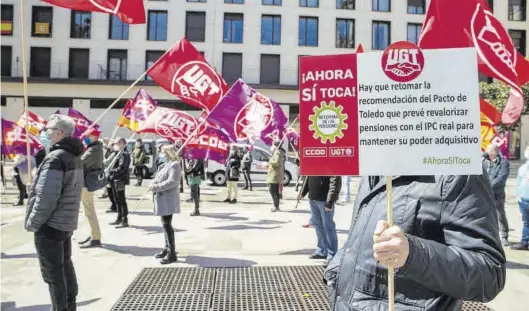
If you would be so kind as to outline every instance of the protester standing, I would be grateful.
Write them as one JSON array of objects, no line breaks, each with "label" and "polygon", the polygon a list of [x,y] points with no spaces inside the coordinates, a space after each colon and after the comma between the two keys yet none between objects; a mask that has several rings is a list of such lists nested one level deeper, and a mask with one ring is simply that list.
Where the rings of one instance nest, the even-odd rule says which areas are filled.
[{"label": "protester standing", "polygon": [[78,293],[78,286],[75,271],[71,257],[71,238],[73,231],[77,229],[83,181],[83,170],[81,158],[84,148],[80,140],[72,137],[74,132],[75,124],[71,118],[63,115],[52,115],[45,129],[51,146],[50,151],[39,168],[29,196],[27,212],[25,218],[25,229],[35,233],[34,240],[43,279],[48,285],[51,298],[52,310],[76,310],[76,297]]},{"label": "protester standing", "polygon": [[156,175],[149,189],[154,195],[154,204],[153,208],[155,216],[160,216],[165,236],[165,246],[163,250],[154,257],[161,259],[160,264],[167,264],[178,261],[175,246],[175,233],[172,224],[173,214],[180,213],[180,205],[179,182],[181,174],[181,167],[175,150],[172,145],[167,145],[162,148],[162,152],[165,156],[166,162],[159,167]]},{"label": "protester standing", "polygon": [[245,187],[242,189],[246,190],[248,189],[253,192],[253,188],[251,178],[251,167],[253,160],[253,159],[250,148],[246,147],[244,149],[244,154],[242,158],[242,169],[245,181]]},{"label": "protester standing", "polygon": [[135,175],[137,179],[137,184],[136,182],[135,186],[141,186],[145,175],[145,172],[146,168],[145,163],[147,159],[147,157],[143,143],[141,139],[137,139],[134,148],[132,155],[133,160],[134,172]]},{"label": "protester standing", "polygon": [[110,141],[105,151],[103,165],[104,163],[105,172],[107,172],[108,185],[106,187],[107,196],[111,203],[111,207],[105,213],[117,213],[117,204],[115,200],[111,180],[110,182],[109,172],[111,168],[110,166],[118,153],[118,152],[114,150],[115,143],[112,141]]},{"label": "protester standing", "polygon": [[81,158],[83,164],[84,180],[84,186],[82,190],[81,200],[84,208],[84,212],[89,224],[92,233],[85,239],[79,242],[81,248],[88,248],[101,246],[101,232],[94,204],[94,193],[88,190],[89,180],[88,175],[93,172],[102,173],[104,156],[102,143],[98,139],[98,134],[92,128],[89,132],[85,134],[84,143],[87,147]]},{"label": "protester standing", "polygon": [[117,208],[117,219],[113,222],[109,224],[118,226],[115,228],[122,228],[129,227],[128,218],[128,207],[126,199],[125,188],[130,182],[129,170],[131,158],[126,149],[127,141],[123,138],[117,138],[114,147],[114,151],[117,152],[117,159],[109,172],[111,185],[112,185],[114,198]]},{"label": "protester standing", "polygon": [[285,155],[282,149],[278,148],[279,142],[275,142],[271,149],[272,155],[269,160],[269,166],[267,176],[267,183],[269,186],[269,190],[272,197],[274,206],[271,210],[272,212],[276,212],[280,210],[279,208],[280,200],[279,187],[282,182],[281,178],[283,175],[284,166],[283,166]]},{"label": "protester standing", "polygon": [[520,243],[511,246],[511,249],[518,250],[529,250],[529,147],[525,149],[524,155],[526,162],[519,168],[518,173],[516,185],[516,195],[518,199],[518,203],[521,214],[522,222],[522,235]]},{"label": "protester standing", "polygon": [[284,176],[285,166],[287,158],[287,154],[284,148],[279,144],[278,147],[283,153],[285,155],[283,158],[281,173],[280,179],[279,190],[279,198],[282,199],[283,199],[283,194],[284,180]]},{"label": "protester standing", "polygon": [[191,198],[194,203],[195,209],[190,215],[193,216],[200,216],[200,209],[199,211],[200,203],[200,189],[201,181],[205,178],[204,159],[191,159],[187,161],[186,173],[187,181],[190,186],[191,190]]},{"label": "protester standing", "polygon": [[233,204],[237,203],[237,194],[239,177],[240,177],[241,160],[237,151],[237,145],[232,145],[226,165],[227,194],[227,198],[223,201]]},{"label": "protester standing", "polygon": [[485,156],[483,162],[488,174],[488,175],[493,192],[495,201],[495,205],[498,215],[500,234],[502,245],[506,246],[509,244],[508,239],[509,226],[505,210],[505,188],[510,169],[508,160],[501,154],[498,146],[494,144],[491,144],[486,147]]},{"label": "protester standing", "polygon": [[317,240],[317,246],[316,251],[309,257],[312,259],[326,259],[324,266],[327,266],[337,252],[338,242],[336,227],[334,220],[335,203],[338,199],[341,188],[342,181],[340,176],[308,176],[303,188],[302,193],[298,194],[298,200],[301,200],[308,192],[311,211],[311,225],[315,228]]},{"label": "protester standing", "polygon": [[387,221],[387,204],[386,179],[378,176],[362,177],[355,201],[348,239],[329,264],[324,274],[327,283],[331,310],[388,310],[388,266],[395,269],[395,310],[461,310],[463,301],[491,301],[504,288],[506,273],[506,259],[499,239],[497,215],[495,211],[493,193],[486,175],[437,176],[400,176],[392,178],[392,201],[394,217],[394,225],[390,227]]}]

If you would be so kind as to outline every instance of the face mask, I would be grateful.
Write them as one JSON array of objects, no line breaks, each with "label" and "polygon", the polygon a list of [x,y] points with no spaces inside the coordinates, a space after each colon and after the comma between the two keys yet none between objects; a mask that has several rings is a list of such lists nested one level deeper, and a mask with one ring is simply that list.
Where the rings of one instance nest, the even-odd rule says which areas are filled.
[{"label": "face mask", "polygon": [[90,138],[89,137],[85,137],[83,140],[84,144],[87,146],[92,142]]},{"label": "face mask", "polygon": [[115,145],[113,146],[113,150],[117,152],[117,151],[121,151],[120,150],[119,146]]},{"label": "face mask", "polygon": [[161,153],[159,157],[160,162],[165,163],[167,160],[166,155],[162,153]]},{"label": "face mask", "polygon": [[276,149],[276,147],[274,146],[272,147],[271,148],[271,152],[274,153]]}]

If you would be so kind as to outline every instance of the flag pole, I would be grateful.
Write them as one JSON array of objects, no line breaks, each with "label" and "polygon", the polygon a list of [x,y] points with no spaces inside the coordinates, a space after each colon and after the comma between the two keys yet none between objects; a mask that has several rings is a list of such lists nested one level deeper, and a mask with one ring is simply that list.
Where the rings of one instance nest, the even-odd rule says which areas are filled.
[{"label": "flag pole", "polygon": [[[395,311],[395,291],[394,274],[394,270],[392,266],[387,266],[388,278],[388,295],[389,311]],[[387,220],[389,227],[393,226],[393,221],[392,198],[392,177],[387,175],[386,180],[386,192],[387,216]]]},{"label": "flag pole", "polygon": [[25,116],[26,146],[28,170],[28,186],[32,184],[32,175],[31,160],[29,124],[28,91],[27,81],[26,46],[25,38],[26,34],[24,24],[25,26],[24,11],[24,0],[20,0],[20,21],[21,43],[22,71],[23,85],[24,109]]}]

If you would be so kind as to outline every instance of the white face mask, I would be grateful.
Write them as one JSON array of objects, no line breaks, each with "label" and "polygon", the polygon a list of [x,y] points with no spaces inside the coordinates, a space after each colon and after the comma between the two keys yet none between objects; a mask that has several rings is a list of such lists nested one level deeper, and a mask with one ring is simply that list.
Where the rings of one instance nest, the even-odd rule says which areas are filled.
[{"label": "white face mask", "polygon": [[271,148],[271,152],[274,153],[277,148],[276,146],[272,146]]},{"label": "white face mask", "polygon": [[115,145],[113,147],[114,152],[115,151],[120,151],[120,150],[119,146]]}]

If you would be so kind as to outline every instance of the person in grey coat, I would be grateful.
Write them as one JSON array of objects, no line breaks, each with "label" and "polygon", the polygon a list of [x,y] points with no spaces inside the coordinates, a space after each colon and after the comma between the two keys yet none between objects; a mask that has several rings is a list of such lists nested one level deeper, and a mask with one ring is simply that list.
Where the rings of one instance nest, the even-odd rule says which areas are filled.
[{"label": "person in grey coat", "polygon": [[461,311],[463,300],[488,302],[495,298],[505,285],[506,271],[506,260],[498,234],[498,225],[492,190],[486,175],[456,176],[393,176],[392,202],[394,225],[390,227],[387,222],[386,203],[387,196],[385,178],[377,176],[363,177],[356,197],[348,239],[329,264],[324,274],[328,286],[331,310],[338,311],[367,310],[388,310],[387,266],[395,268],[395,309],[410,311]]},{"label": "person in grey coat", "polygon": [[46,126],[46,132],[51,146],[50,150],[38,170],[30,192],[25,219],[25,229],[35,233],[34,240],[43,279],[48,284],[51,298],[52,310],[69,311],[76,310],[76,297],[78,293],[78,286],[74,267],[71,258],[71,238],[73,231],[77,229],[82,189],[84,181],[82,161],[80,157],[84,150],[84,146],[80,140],[72,137],[75,125],[74,121],[66,115],[53,115]]},{"label": "person in grey coat", "polygon": [[153,191],[154,199],[154,214],[161,217],[162,224],[165,235],[165,246],[163,250],[155,255],[156,258],[161,258],[160,264],[167,264],[178,261],[175,248],[175,233],[172,224],[173,214],[180,213],[180,194],[179,190],[181,171],[179,160],[173,146],[168,144],[167,146],[162,147],[162,152],[165,154],[166,162],[160,166],[152,183],[148,190]]}]

